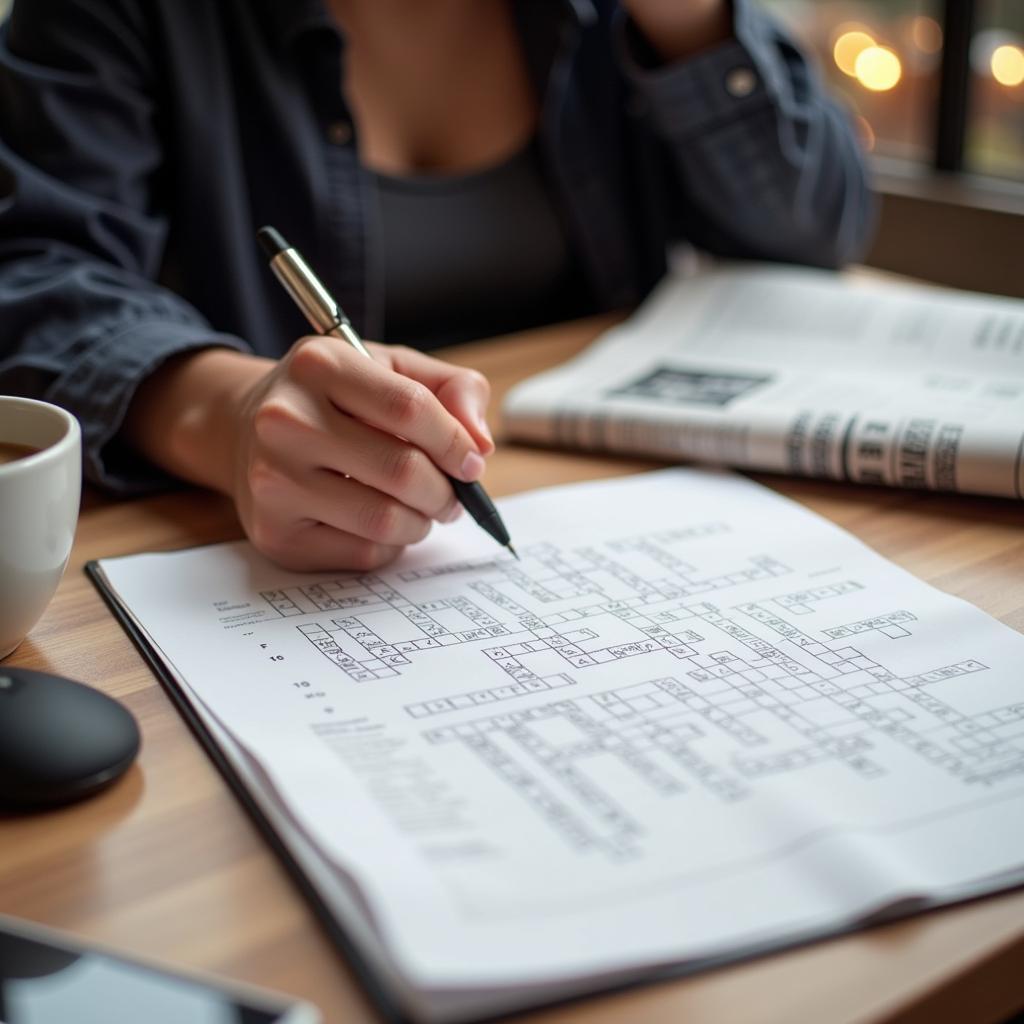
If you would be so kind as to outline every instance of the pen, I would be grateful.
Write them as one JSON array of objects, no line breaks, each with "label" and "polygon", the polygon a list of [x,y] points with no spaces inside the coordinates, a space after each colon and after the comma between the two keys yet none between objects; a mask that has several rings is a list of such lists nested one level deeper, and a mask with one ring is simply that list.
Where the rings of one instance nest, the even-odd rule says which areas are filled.
[{"label": "pen", "polygon": [[[317,333],[340,338],[365,357],[373,358],[343,310],[298,252],[288,244],[274,227],[264,226],[256,234],[268,257],[271,269]],[[476,523],[515,557],[519,557],[511,543],[509,534],[498,512],[483,487],[478,482],[468,483],[446,475],[457,498]]]}]

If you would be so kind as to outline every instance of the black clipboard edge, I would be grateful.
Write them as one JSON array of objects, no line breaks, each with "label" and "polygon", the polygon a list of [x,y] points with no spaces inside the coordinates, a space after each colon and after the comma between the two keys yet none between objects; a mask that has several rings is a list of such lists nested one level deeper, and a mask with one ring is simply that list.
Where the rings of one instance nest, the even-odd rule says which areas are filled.
[{"label": "black clipboard edge", "polygon": [[[348,935],[263,812],[186,697],[106,581],[98,560],[90,560],[82,568],[212,761],[284,867],[338,953],[380,1013],[385,1024],[423,1024],[423,1019],[410,1016],[381,982],[354,941]],[[505,1021],[533,1011],[574,1004],[590,998],[624,992],[642,986],[666,983],[836,938],[876,929],[911,917],[924,916],[941,909],[973,903],[1024,888],[1022,883],[926,904],[909,901],[867,917],[783,939],[757,943],[723,954],[681,963],[639,969],[627,979],[602,983],[594,978],[594,986],[573,995],[524,1002],[520,1008],[474,1019],[473,1024]]]},{"label": "black clipboard edge", "polygon": [[97,559],[85,563],[84,570],[117,621],[134,645],[208,756],[305,899],[334,946],[388,1024],[414,1024],[414,1019],[406,1014],[399,1003],[380,982],[376,973],[371,970],[358,946],[348,935],[261,809],[242,779],[179,687],[162,660],[127,613],[126,609],[108,583]]}]

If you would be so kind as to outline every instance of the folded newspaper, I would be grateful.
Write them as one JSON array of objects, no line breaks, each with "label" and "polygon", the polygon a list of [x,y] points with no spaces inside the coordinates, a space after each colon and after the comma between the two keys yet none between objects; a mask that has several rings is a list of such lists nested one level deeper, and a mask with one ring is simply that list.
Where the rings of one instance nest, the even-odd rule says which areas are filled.
[{"label": "folded newspaper", "polygon": [[693,275],[669,274],[638,312],[569,363],[525,381],[508,394],[503,411],[509,437],[530,442],[713,463],[751,469],[913,488],[1024,498],[1024,301],[772,264],[720,265]]}]

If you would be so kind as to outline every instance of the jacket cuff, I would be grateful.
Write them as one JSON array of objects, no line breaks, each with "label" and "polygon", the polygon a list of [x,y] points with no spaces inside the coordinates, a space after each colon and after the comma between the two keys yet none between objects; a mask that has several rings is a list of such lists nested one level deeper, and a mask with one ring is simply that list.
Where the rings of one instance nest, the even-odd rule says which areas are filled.
[{"label": "jacket cuff", "polygon": [[640,106],[651,118],[656,128],[669,139],[684,139],[773,106],[785,90],[785,68],[774,42],[775,35],[770,19],[747,0],[733,0],[734,37],[710,48],[673,62],[662,61],[630,18],[623,11],[615,28],[618,60]]},{"label": "jacket cuff", "polygon": [[201,324],[152,319],[141,319],[111,330],[107,337],[84,347],[81,357],[70,365],[51,385],[43,398],[75,414],[81,424],[84,478],[119,496],[138,495],[170,488],[180,482],[151,464],[119,436],[130,404],[141,383],[172,356],[211,347],[226,347],[248,352],[248,347],[240,338],[212,331]]}]

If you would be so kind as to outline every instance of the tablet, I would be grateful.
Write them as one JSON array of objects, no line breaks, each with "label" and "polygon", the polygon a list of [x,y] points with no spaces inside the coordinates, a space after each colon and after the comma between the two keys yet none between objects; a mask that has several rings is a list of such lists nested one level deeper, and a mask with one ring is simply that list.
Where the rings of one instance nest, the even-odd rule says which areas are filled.
[{"label": "tablet", "polygon": [[274,993],[193,973],[180,972],[117,954],[27,922],[0,914],[0,1020],[6,1024],[134,1024],[183,1024],[321,1024],[320,1013],[313,1007]]}]

